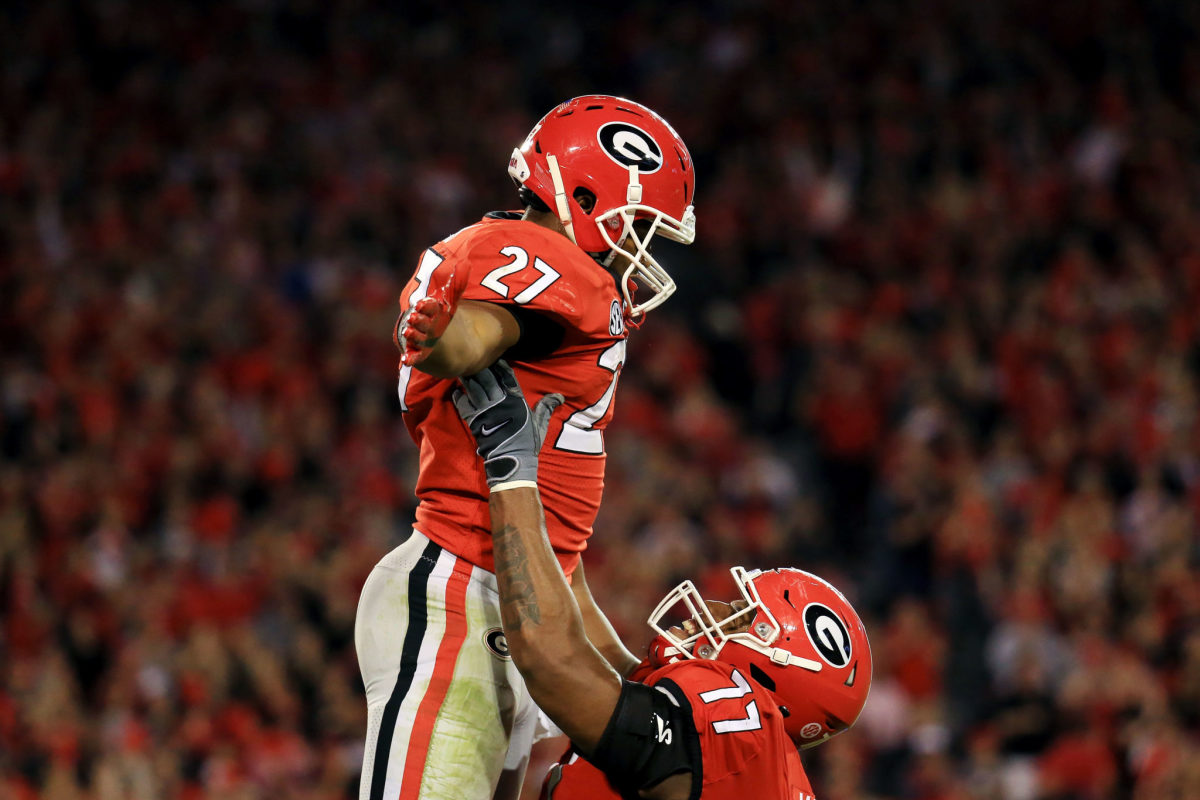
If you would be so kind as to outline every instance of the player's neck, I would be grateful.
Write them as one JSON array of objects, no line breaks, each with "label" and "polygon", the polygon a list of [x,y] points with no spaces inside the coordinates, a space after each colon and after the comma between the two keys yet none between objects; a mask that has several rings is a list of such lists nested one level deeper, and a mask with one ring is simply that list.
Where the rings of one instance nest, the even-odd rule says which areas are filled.
[{"label": "player's neck", "polygon": [[[538,210],[532,207],[526,207],[522,219],[556,232],[567,238],[566,230],[559,218],[552,212]],[[588,253],[598,263],[602,263],[596,256]],[[610,269],[608,271],[616,277],[620,277]]]},{"label": "player's neck", "polygon": [[564,236],[567,236],[566,230],[559,218],[554,213],[547,211],[541,211],[532,207],[526,207],[522,219],[556,232]]}]

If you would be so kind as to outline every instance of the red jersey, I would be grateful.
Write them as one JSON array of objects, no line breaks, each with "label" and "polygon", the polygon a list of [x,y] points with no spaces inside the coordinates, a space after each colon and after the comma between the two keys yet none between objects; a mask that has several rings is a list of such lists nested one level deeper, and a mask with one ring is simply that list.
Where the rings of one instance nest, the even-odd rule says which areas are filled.
[{"label": "red jersey", "polygon": [[[453,292],[465,300],[479,300],[526,309],[546,317],[563,329],[562,343],[548,355],[535,361],[509,360],[531,407],[546,393],[560,392],[565,404],[551,419],[544,448],[539,458],[539,484],[549,539],[567,576],[572,573],[587,542],[601,499],[605,461],[603,432],[611,418],[617,380],[625,358],[626,336],[622,299],[616,279],[563,235],[528,221],[488,217],[427,249],[399,301],[403,309],[424,297],[428,286],[453,281]],[[451,399],[457,380],[439,379],[401,364],[398,390],[407,427],[419,449],[416,528],[447,550],[489,571],[494,571],[487,484],[472,435],[458,415]]]},{"label": "red jersey", "polygon": [[[795,745],[785,731],[783,714],[765,689],[731,665],[719,661],[689,660],[667,665],[648,676],[646,685],[670,687],[663,690],[686,697],[700,745],[701,766],[691,772],[701,774],[700,800],[815,800]],[[620,800],[621,796],[599,769],[570,750],[561,762],[551,769],[543,786],[542,800]]]}]

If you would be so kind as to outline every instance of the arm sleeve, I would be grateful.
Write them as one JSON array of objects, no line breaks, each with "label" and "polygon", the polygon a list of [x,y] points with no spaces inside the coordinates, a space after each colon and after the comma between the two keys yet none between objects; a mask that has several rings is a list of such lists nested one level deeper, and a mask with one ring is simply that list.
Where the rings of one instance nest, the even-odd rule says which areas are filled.
[{"label": "arm sleeve", "polygon": [[531,361],[546,357],[558,349],[564,339],[564,332],[562,326],[541,313],[515,305],[503,305],[505,309],[512,313],[521,329],[520,339],[504,353],[503,357],[511,361]]},{"label": "arm sleeve", "polygon": [[661,684],[653,687],[625,681],[616,707],[590,761],[605,773],[611,783],[626,796],[636,796],[638,791],[651,787],[674,774],[688,772],[692,774],[691,798],[698,798],[702,784],[702,758],[698,735],[694,725],[690,706],[681,692],[675,694]]}]

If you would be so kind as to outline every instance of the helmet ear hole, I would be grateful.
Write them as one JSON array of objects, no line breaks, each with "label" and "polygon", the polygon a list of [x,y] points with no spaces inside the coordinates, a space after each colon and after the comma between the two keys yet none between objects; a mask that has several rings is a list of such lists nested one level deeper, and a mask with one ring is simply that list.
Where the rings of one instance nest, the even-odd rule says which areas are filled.
[{"label": "helmet ear hole", "polygon": [[597,200],[596,195],[585,187],[580,186],[575,189],[572,196],[576,202],[585,213],[591,215],[595,208]]},{"label": "helmet ear hole", "polygon": [[518,194],[519,200],[523,206],[545,213],[549,213],[550,209],[548,205],[529,188],[525,186],[521,186],[518,190]]},{"label": "helmet ear hole", "polygon": [[751,663],[750,668],[751,677],[765,688],[772,692],[776,691],[776,683],[772,678],[767,675],[765,671],[756,664]]}]

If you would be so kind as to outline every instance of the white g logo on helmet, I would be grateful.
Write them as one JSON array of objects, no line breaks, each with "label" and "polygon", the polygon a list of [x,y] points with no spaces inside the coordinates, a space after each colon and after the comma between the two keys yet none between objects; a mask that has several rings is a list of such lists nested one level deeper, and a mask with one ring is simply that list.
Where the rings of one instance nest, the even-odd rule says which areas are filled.
[{"label": "white g logo on helmet", "polygon": [[624,122],[610,122],[601,126],[597,132],[597,139],[602,149],[608,157],[625,168],[636,166],[640,173],[653,173],[660,169],[663,164],[663,153],[656,141],[647,133],[634,125]]},{"label": "white g logo on helmet", "polygon": [[844,622],[829,608],[819,603],[811,603],[804,608],[803,617],[806,633],[813,647],[825,662],[836,668],[844,667],[849,664],[852,654],[851,638]]}]

